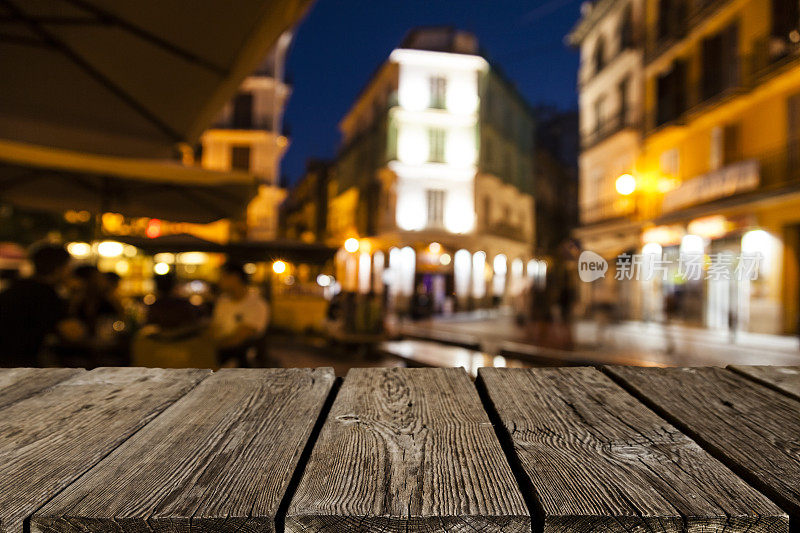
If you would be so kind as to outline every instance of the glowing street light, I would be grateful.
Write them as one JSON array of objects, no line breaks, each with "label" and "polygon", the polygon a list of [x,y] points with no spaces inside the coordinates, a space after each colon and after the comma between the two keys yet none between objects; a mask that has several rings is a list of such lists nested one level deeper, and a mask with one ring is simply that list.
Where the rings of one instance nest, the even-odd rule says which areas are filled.
[{"label": "glowing street light", "polygon": [[281,274],[285,272],[287,267],[287,266],[285,262],[280,260],[276,260],[273,264],[272,267],[273,271],[277,274]]},{"label": "glowing street light", "polygon": [[158,275],[166,275],[170,270],[170,265],[167,263],[163,262],[159,262],[154,265],[154,272]]},{"label": "glowing street light", "polygon": [[636,181],[634,177],[630,174],[623,174],[617,178],[615,185],[618,193],[624,196],[627,196],[633,193],[636,189]]},{"label": "glowing street light", "polygon": [[355,253],[359,248],[360,244],[357,239],[351,237],[346,240],[344,244],[344,248],[347,252],[351,253]]},{"label": "glowing street light", "polygon": [[124,244],[114,241],[103,241],[98,244],[97,250],[99,255],[103,257],[110,258],[117,257],[123,254],[124,248]]},{"label": "glowing street light", "polygon": [[70,254],[74,257],[82,259],[88,257],[91,252],[91,247],[88,243],[84,242],[72,242],[67,245],[67,249]]}]

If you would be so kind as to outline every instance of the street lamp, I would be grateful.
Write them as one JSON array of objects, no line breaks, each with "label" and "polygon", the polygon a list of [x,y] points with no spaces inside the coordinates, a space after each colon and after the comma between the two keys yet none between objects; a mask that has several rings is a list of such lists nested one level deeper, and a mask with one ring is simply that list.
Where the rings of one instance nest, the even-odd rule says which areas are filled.
[{"label": "street lamp", "polygon": [[351,237],[346,240],[344,244],[344,248],[347,252],[351,253],[355,253],[359,249],[360,243],[357,239]]},{"label": "street lamp", "polygon": [[285,262],[281,260],[277,260],[273,263],[272,267],[273,271],[277,274],[281,274],[285,272],[287,267]]},{"label": "street lamp", "polygon": [[618,193],[624,196],[628,196],[635,192],[636,188],[636,179],[630,174],[623,174],[617,178],[615,185]]}]

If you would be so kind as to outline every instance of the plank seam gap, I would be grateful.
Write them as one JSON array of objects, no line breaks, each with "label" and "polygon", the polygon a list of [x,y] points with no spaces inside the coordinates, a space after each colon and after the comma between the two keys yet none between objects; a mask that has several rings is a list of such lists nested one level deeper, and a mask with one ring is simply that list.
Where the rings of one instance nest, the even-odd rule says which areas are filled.
[{"label": "plank seam gap", "polygon": [[777,385],[768,381],[746,373],[739,370],[732,365],[729,365],[724,369],[743,377],[752,382],[776,392],[780,393],[781,395],[785,396],[794,401],[800,401],[798,397],[792,393],[783,389]]},{"label": "plank seam gap", "polygon": [[800,533],[800,520],[797,514],[792,511],[793,505],[763,482],[744,468],[739,466],[736,462],[729,459],[724,452],[706,440],[677,418],[662,408],[622,377],[613,372],[608,366],[603,366],[599,369],[627,392],[660,417],[665,420],[698,444],[703,450],[716,459],[754,489],[766,496],[785,512],[789,515],[790,527],[790,533]]},{"label": "plank seam gap", "polygon": [[60,490],[55,493],[29,514],[23,521],[23,533],[31,533],[31,520],[34,515],[50,503],[54,499],[78,482],[87,475],[99,464],[130,439],[152,423],[171,407],[191,392],[202,382],[216,373],[212,371],[198,380],[180,396],[169,403],[150,420],[121,441],[109,451],[92,464],[88,465],[84,471],[74,479],[68,483]]},{"label": "plank seam gap", "polygon": [[485,411],[489,418],[501,447],[514,476],[532,520],[531,524],[533,533],[543,533],[545,512],[538,494],[515,452],[512,437],[503,423],[489,395],[485,384],[479,374],[474,383]]},{"label": "plank seam gap", "polygon": [[301,481],[311,454],[329,414],[335,400],[342,385],[343,379],[339,377],[336,377],[326,398],[320,410],[292,475],[276,512],[275,519],[275,529],[276,533],[284,533],[286,516],[291,502]]}]

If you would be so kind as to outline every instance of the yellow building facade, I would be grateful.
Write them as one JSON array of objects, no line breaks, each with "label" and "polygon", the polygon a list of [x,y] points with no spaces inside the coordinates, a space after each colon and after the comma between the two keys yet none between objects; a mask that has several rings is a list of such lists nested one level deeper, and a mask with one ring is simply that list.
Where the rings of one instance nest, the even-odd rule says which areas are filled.
[{"label": "yellow building facade", "polygon": [[[630,318],[657,320],[668,318],[692,325],[722,330],[788,334],[798,332],[800,292],[798,257],[800,250],[800,26],[800,11],[796,2],[781,0],[645,0],[640,24],[643,82],[641,141],[630,173],[635,181],[633,192],[617,188],[616,199],[632,209],[619,220],[640,226],[637,253],[645,250],[670,264],[663,280],[639,283],[635,309],[628,309]],[[741,256],[751,254],[760,256],[757,279],[711,279],[710,273],[725,254],[736,257],[732,269],[741,264]],[[704,256],[704,277],[689,281],[678,271],[682,255],[689,247]],[[584,150],[581,174],[597,170],[593,151]],[[600,193],[582,190],[587,206]],[[592,230],[584,222],[583,234]],[[609,177],[606,189],[615,181]]]},{"label": "yellow building facade", "polygon": [[707,257],[727,251],[735,255],[754,252],[764,255],[757,280],[720,283],[706,281],[684,289],[684,293],[695,292],[698,305],[684,319],[707,326],[771,333],[797,332],[799,290],[797,257],[800,228],[800,63],[796,63],[798,35],[797,6],[780,0],[738,0],[697,5],[661,0],[647,0],[645,60],[645,136],[636,170],[640,214],[649,222],[643,233],[643,245],[655,241],[666,249],[679,247],[688,234],[703,238]]}]

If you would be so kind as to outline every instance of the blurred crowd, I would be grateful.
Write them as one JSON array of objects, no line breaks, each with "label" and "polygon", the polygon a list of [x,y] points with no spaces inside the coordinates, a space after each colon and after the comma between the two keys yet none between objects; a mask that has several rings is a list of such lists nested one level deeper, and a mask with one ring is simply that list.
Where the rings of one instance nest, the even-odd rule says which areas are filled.
[{"label": "blurred crowd", "polygon": [[43,244],[29,251],[32,275],[11,280],[0,293],[0,367],[76,366],[85,367],[128,365],[173,368],[187,367],[204,368],[263,366],[266,358],[266,332],[270,317],[270,307],[258,289],[252,286],[243,265],[233,262],[226,263],[221,269],[217,284],[211,287],[209,298],[197,302],[187,298],[172,272],[156,276],[154,292],[134,301],[120,296],[120,277],[112,272],[101,272],[92,264],[73,265],[71,256],[61,245]]}]

